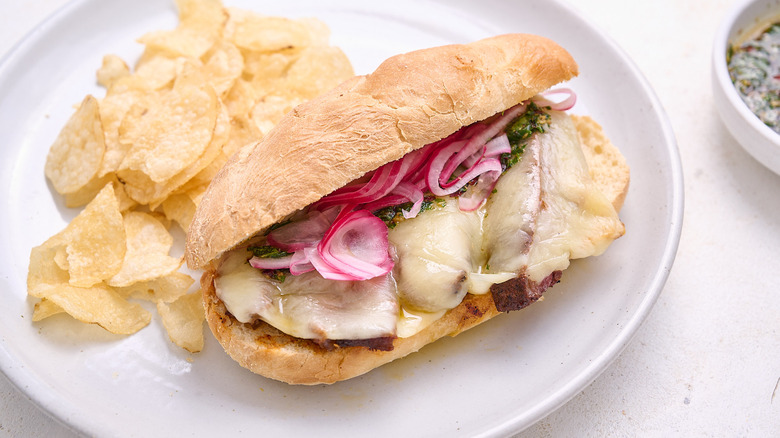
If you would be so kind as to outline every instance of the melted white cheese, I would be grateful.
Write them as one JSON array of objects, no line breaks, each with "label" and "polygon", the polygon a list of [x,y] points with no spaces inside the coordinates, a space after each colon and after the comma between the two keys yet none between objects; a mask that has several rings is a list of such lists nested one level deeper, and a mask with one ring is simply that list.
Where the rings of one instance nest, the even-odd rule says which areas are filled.
[{"label": "melted white cheese", "polygon": [[292,336],[313,339],[366,339],[383,336],[409,337],[423,329],[460,303],[466,293],[487,293],[491,285],[509,280],[522,271],[532,280],[539,281],[554,271],[567,268],[569,259],[599,254],[624,230],[615,210],[591,180],[578,141],[575,127],[566,114],[554,113],[550,128],[527,145],[522,160],[503,174],[488,202],[475,212],[462,212],[457,207],[457,199],[448,199],[444,207],[421,213],[417,218],[401,222],[389,232],[389,239],[397,256],[392,274],[364,282],[327,281],[314,272],[298,276],[288,276],[283,284],[269,279],[246,263],[247,253],[243,248],[224,257],[215,285],[219,296],[233,315],[243,323],[260,318]]},{"label": "melted white cheese", "polygon": [[399,296],[405,306],[421,311],[434,312],[453,308],[459,304],[468,291],[468,274],[481,262],[473,260],[480,255],[479,246],[474,244],[480,241],[481,231],[481,212],[463,212],[458,208],[456,200],[449,200],[444,207],[422,213],[414,219],[400,222],[397,226],[389,231],[388,239],[395,249],[397,256],[393,272],[398,284]]},{"label": "melted white cheese", "polygon": [[570,118],[563,113],[553,112],[550,128],[546,134],[538,137],[540,143],[541,175],[543,207],[540,211],[528,256],[526,274],[532,281],[540,281],[552,272],[567,268],[571,259],[587,257],[603,253],[612,241],[623,234],[624,227],[611,203],[599,190],[589,175],[588,167],[578,140],[576,129]]},{"label": "melted white cheese", "polygon": [[495,192],[485,204],[486,213],[484,223],[483,246],[487,261],[486,265],[491,272],[519,272],[527,263],[528,254],[542,203],[540,156],[541,148],[540,136],[536,136],[526,146],[521,160],[501,176],[496,185]]},{"label": "melted white cheese", "polygon": [[390,275],[359,282],[330,281],[323,278],[315,271],[297,276],[288,276],[283,283],[272,280],[246,263],[246,250],[231,252],[221,264],[215,286],[218,296],[238,321],[248,323],[260,318],[282,331],[293,336],[306,339],[366,339],[396,335],[397,320],[400,312],[395,283]]},{"label": "melted white cheese", "polygon": [[443,316],[446,312],[446,310],[442,310],[437,312],[425,312],[412,310],[402,307],[401,313],[398,321],[397,332],[397,336],[401,338],[409,337],[417,333]]}]

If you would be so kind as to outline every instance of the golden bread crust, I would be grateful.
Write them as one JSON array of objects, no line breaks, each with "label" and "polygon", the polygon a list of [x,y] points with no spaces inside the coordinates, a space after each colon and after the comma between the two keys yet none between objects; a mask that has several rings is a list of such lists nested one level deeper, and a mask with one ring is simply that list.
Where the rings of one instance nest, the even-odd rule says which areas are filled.
[{"label": "golden bread crust", "polygon": [[565,50],[548,39],[534,35],[510,34],[490,38],[465,45],[452,45],[416,51],[389,58],[370,75],[354,77],[331,91],[294,109],[262,140],[237,152],[217,175],[201,201],[189,230],[185,256],[190,268],[198,269],[248,238],[364,174],[427,144],[448,136],[462,127],[487,118],[576,75],[578,66]]},{"label": "golden bread crust", "polygon": [[618,149],[608,138],[600,125],[588,116],[582,116],[572,115],[571,117],[577,129],[579,139],[587,162],[591,177],[608,199],[612,200],[612,204],[617,211],[621,209],[627,193],[630,181],[630,170],[625,159]]}]

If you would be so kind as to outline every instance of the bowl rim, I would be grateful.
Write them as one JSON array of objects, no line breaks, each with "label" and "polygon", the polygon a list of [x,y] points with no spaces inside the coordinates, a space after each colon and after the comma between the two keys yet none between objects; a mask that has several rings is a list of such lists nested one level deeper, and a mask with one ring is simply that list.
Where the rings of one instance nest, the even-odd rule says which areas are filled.
[{"label": "bowl rim", "polygon": [[[723,92],[728,102],[739,115],[742,121],[769,143],[780,148],[780,135],[765,124],[751,111],[738,93],[729,75],[726,60],[726,56],[731,40],[730,36],[733,32],[736,36],[753,34],[761,28],[775,21],[780,21],[780,1],[774,0],[742,0],[730,8],[718,28],[712,53],[712,63],[716,82]],[[753,16],[748,14],[750,7],[758,3],[766,3],[774,13],[761,20],[762,15]],[[740,21],[751,21],[755,24],[745,26],[744,30],[736,28]]]}]

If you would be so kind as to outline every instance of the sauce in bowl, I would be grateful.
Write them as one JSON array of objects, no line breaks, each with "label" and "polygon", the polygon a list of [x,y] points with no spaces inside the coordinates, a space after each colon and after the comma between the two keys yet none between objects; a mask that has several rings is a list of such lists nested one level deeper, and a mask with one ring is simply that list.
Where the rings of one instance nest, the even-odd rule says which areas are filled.
[{"label": "sauce in bowl", "polygon": [[727,61],[729,74],[740,96],[754,114],[764,123],[776,132],[780,134],[780,21],[771,25],[755,37],[738,46],[730,46],[727,55]]}]

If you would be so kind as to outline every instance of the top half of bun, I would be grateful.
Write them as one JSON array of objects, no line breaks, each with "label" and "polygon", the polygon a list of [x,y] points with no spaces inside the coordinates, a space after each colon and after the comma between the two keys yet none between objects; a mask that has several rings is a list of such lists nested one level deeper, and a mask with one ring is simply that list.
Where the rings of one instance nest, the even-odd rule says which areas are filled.
[{"label": "top half of bun", "polygon": [[280,220],[361,176],[420,147],[448,136],[462,127],[487,118],[577,75],[577,66],[570,54],[550,39],[526,34],[507,34],[463,45],[451,45],[416,51],[388,58],[370,75],[354,77],[322,96],[299,106],[282,118],[278,125],[259,142],[246,146],[234,155],[217,175],[204,195],[189,229],[186,250],[187,264],[194,269],[200,269],[226,251]]}]

